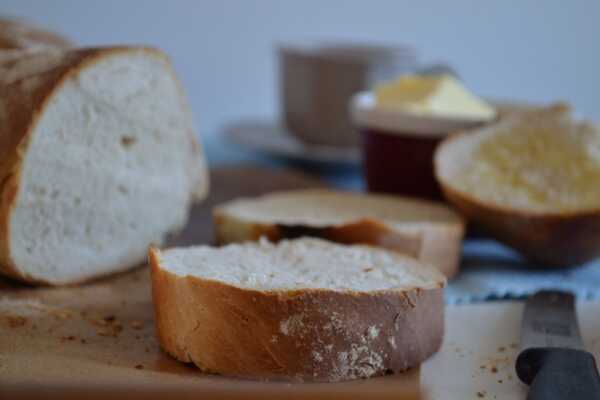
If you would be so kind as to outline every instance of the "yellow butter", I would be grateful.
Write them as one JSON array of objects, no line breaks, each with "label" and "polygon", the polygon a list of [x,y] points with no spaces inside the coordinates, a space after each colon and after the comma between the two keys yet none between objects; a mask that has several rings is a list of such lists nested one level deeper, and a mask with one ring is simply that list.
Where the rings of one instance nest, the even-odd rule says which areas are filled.
[{"label": "yellow butter", "polygon": [[450,75],[408,75],[401,77],[395,81],[375,87],[376,104],[381,107],[400,109],[414,114],[436,116],[452,118],[460,118],[482,120],[492,120],[496,114],[494,108],[470,92],[455,78]]}]

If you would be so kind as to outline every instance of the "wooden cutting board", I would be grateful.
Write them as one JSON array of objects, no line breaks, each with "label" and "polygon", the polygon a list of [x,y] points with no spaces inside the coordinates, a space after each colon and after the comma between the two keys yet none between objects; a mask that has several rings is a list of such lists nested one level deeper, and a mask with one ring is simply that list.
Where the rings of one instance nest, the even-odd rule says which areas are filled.
[{"label": "wooden cutting board", "polygon": [[[312,398],[354,398],[387,399],[418,398],[420,385],[423,397],[434,399],[524,399],[525,389],[512,371],[517,350],[522,303],[504,302],[448,307],[446,319],[447,332],[442,350],[418,370],[392,376],[335,384],[300,384],[255,382],[204,375],[192,366],[179,363],[161,351],[154,335],[148,268],[140,269],[82,286],[58,288],[33,288],[0,280],[0,398],[16,399],[18,395],[30,395],[32,399],[43,389],[64,399],[66,393],[78,395],[77,390],[85,390],[103,398],[134,389],[146,399],[157,394],[178,391],[178,398],[287,398],[291,399]],[[299,174],[276,172],[247,167],[218,169],[212,173],[212,195],[206,203],[194,209],[190,224],[178,237],[171,238],[172,245],[212,242],[210,207],[214,204],[242,194],[253,195],[276,189],[317,186],[322,184]],[[582,303],[579,308],[582,327],[588,348],[600,356],[600,303]]]}]

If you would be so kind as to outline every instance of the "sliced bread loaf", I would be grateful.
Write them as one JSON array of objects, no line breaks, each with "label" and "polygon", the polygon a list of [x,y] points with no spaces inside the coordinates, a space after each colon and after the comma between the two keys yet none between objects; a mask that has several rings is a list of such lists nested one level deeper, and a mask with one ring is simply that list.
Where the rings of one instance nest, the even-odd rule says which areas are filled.
[{"label": "sliced bread loaf", "polygon": [[345,244],[367,244],[380,246],[407,254],[438,268],[449,278],[458,271],[464,225],[460,216],[445,205],[420,200],[391,196],[316,189],[279,192],[256,198],[243,198],[220,205],[213,210],[217,243],[223,244],[257,239],[264,235],[273,241],[304,236],[318,237]]},{"label": "sliced bread loaf", "polygon": [[97,48],[93,49],[40,51],[0,62],[0,252],[0,272],[26,281],[56,284],[73,283],[136,266],[144,261],[149,243],[161,243],[167,234],[184,226],[193,197],[202,198],[207,190],[207,177],[201,149],[195,138],[191,115],[181,88],[165,55],[161,51],[145,48]]},{"label": "sliced bread loaf", "polygon": [[547,108],[520,113],[488,127],[453,136],[445,140],[435,154],[435,173],[447,198],[467,217],[483,226],[492,235],[515,248],[531,260],[548,265],[564,266],[584,262],[600,256],[600,134],[600,129],[592,124],[573,120],[566,105],[559,104]]},{"label": "sliced bread loaf", "polygon": [[367,246],[345,246],[318,239],[306,239],[279,242],[275,244],[265,241],[229,245],[219,248],[204,246],[161,251],[151,247],[149,255],[152,272],[152,290],[158,336],[163,349],[182,362],[194,362],[203,371],[247,378],[305,381],[341,381],[402,371],[417,365],[439,349],[443,334],[443,289],[446,278],[438,271],[401,254]]}]

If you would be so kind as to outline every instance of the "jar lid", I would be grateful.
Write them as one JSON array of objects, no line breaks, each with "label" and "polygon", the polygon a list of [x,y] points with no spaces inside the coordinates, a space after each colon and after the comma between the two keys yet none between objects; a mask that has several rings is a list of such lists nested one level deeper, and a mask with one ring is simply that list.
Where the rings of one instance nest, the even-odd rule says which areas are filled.
[{"label": "jar lid", "polygon": [[454,132],[479,126],[491,120],[488,119],[472,118],[417,114],[396,108],[389,108],[378,106],[373,92],[360,92],[353,96],[349,104],[351,117],[356,125],[371,128],[377,128],[391,134],[406,135],[418,135],[439,137]]}]

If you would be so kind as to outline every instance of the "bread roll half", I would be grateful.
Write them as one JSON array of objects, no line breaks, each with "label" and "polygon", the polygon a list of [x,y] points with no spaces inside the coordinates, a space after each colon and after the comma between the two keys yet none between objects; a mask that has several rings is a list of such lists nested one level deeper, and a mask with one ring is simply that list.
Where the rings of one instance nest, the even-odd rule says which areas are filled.
[{"label": "bread roll half", "polygon": [[564,267],[582,263],[600,257],[600,141],[600,129],[589,122],[573,120],[566,105],[558,104],[547,108],[517,114],[488,127],[449,137],[439,147],[435,156],[435,172],[445,195],[468,219],[479,224],[497,239],[513,247],[527,258],[542,265]]}]

